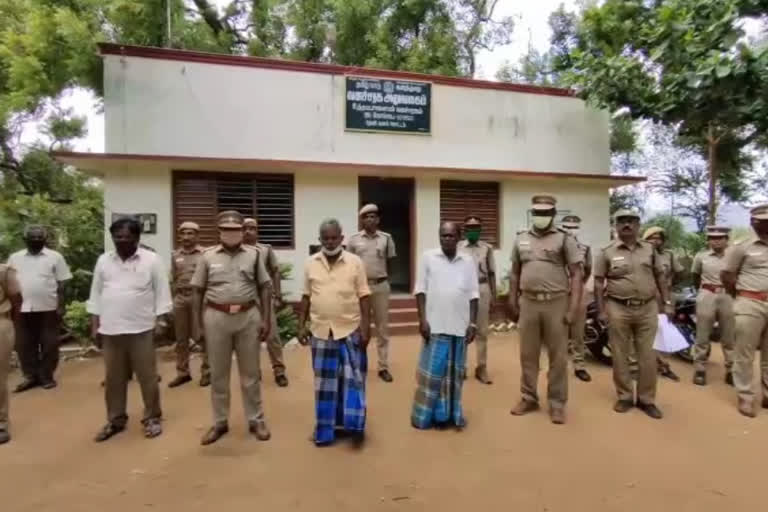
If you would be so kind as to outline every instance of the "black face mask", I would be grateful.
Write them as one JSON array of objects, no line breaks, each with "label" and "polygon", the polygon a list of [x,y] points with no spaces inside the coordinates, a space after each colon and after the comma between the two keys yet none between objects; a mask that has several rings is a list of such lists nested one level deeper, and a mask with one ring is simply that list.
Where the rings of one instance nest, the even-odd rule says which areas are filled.
[{"label": "black face mask", "polygon": [[40,252],[43,248],[44,246],[44,242],[42,241],[27,241],[27,246],[30,251],[34,253]]},{"label": "black face mask", "polygon": [[119,242],[114,242],[115,248],[117,253],[122,256],[129,256],[133,254],[137,250],[138,246],[137,244],[131,241],[121,241]]}]

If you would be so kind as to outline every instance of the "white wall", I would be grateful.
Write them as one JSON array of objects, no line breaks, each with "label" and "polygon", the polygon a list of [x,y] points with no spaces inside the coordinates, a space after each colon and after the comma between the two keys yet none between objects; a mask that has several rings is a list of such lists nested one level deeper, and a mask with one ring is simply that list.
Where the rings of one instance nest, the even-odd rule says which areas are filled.
[{"label": "white wall", "polygon": [[106,152],[234,158],[249,158],[507,170],[609,173],[608,115],[587,108],[580,99],[508,91],[432,85],[432,136],[421,136],[344,132],[344,76],[334,75],[106,55],[105,64]]}]

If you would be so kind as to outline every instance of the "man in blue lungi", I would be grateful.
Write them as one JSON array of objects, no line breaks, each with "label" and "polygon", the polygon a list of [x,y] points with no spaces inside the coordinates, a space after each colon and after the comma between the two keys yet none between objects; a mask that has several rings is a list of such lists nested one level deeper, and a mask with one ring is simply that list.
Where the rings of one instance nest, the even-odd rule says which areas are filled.
[{"label": "man in blue lungi", "polygon": [[422,256],[414,293],[416,297],[419,316],[420,332],[424,340],[417,371],[417,384],[411,418],[412,426],[421,429],[452,426],[462,430],[467,423],[462,411],[461,396],[463,381],[461,374],[465,364],[466,346],[475,339],[479,296],[479,285],[475,260],[471,254],[456,250],[461,232],[455,223],[446,222],[440,226],[440,248],[426,251]]},{"label": "man in blue lungi", "polygon": [[[321,250],[307,259],[304,271],[304,283],[299,318],[299,341],[304,345],[311,343],[313,368],[315,379],[315,402],[316,424],[313,436],[314,443],[319,446],[331,444],[339,431],[350,435],[357,444],[363,442],[366,416],[365,382],[367,371],[366,349],[370,338],[370,291],[364,266],[360,258],[342,249],[343,231],[337,220],[331,218],[320,225]],[[307,329],[307,317],[311,323]]]}]

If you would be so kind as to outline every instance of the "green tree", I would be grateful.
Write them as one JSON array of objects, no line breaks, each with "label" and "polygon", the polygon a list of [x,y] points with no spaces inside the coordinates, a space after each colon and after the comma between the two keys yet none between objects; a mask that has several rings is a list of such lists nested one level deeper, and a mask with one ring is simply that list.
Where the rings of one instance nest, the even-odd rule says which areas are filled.
[{"label": "green tree", "polygon": [[691,257],[704,248],[706,243],[706,239],[701,233],[692,233],[686,230],[684,225],[678,217],[671,215],[658,215],[648,220],[642,227],[642,231],[655,226],[662,227],[665,231],[667,248],[687,257]]},{"label": "green tree", "polygon": [[680,135],[680,143],[699,151],[707,161],[709,222],[715,222],[718,206],[718,191],[732,201],[743,200],[746,194],[741,177],[751,164],[753,144],[763,142],[768,125],[768,45],[746,39],[742,25],[744,18],[765,15],[768,11],[768,4],[763,0],[658,0],[650,3],[637,0],[606,0],[586,9],[576,23],[573,16],[562,16],[564,29],[557,34],[555,61],[566,82],[576,88],[581,95],[597,105],[611,109],[626,108],[634,118],[650,120],[678,127]]}]

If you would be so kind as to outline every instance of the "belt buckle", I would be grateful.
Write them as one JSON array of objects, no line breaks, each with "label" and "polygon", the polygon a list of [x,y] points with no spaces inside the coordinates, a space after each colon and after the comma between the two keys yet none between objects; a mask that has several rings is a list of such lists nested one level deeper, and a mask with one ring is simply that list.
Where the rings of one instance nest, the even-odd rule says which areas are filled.
[{"label": "belt buckle", "polygon": [[631,307],[638,307],[642,305],[642,301],[638,299],[629,299],[628,301],[628,305]]},{"label": "belt buckle", "polygon": [[229,307],[229,314],[235,314],[240,312],[242,308],[243,307],[239,304],[230,304]]},{"label": "belt buckle", "polygon": [[547,295],[549,294],[543,293],[537,293],[536,296],[536,300],[539,301],[546,301],[547,299]]}]

